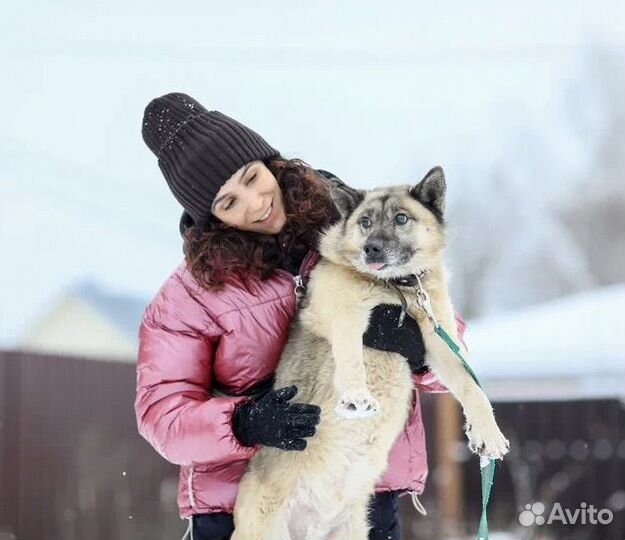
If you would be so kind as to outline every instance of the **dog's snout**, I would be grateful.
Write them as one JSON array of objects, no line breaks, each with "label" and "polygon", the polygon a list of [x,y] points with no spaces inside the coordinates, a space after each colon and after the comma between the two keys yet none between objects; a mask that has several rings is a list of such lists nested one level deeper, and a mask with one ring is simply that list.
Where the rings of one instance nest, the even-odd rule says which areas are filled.
[{"label": "dog's snout", "polygon": [[382,240],[378,239],[371,239],[367,241],[364,247],[364,251],[367,257],[378,257],[383,254],[383,249],[384,245]]}]

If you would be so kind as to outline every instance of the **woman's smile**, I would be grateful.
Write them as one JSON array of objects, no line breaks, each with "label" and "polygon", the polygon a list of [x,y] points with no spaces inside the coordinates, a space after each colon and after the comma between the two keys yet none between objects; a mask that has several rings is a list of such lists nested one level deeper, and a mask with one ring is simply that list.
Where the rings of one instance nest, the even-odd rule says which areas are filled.
[{"label": "woman's smile", "polygon": [[267,221],[273,208],[273,201],[272,201],[269,206],[269,207],[260,219],[256,220],[255,223],[259,223]]}]

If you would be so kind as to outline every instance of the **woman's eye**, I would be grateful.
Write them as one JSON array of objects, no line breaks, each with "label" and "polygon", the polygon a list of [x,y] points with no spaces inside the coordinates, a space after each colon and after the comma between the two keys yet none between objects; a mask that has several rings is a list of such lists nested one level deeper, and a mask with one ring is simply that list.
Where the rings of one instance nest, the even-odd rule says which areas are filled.
[{"label": "woman's eye", "polygon": [[370,227],[371,227],[372,222],[371,221],[368,217],[362,217],[360,221],[361,226],[366,229]]},{"label": "woman's eye", "polygon": [[255,180],[257,175],[255,173],[245,184],[246,186],[250,184]]},{"label": "woman's eye", "polygon": [[223,210],[227,211],[228,210],[234,205],[234,199],[230,199],[228,203],[224,208],[223,206]]},{"label": "woman's eye", "polygon": [[407,223],[409,218],[408,217],[406,214],[402,213],[398,213],[395,217],[395,222],[400,225],[403,225]]}]

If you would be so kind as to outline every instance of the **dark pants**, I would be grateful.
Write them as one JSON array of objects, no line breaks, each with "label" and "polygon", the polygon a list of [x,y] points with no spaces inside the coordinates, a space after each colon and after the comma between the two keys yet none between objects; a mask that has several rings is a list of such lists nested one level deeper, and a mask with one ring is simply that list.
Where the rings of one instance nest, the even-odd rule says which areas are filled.
[{"label": "dark pants", "polygon": [[[398,494],[394,492],[377,493],[371,502],[369,516],[372,527],[369,534],[369,540],[400,540],[400,531],[397,513],[398,507]],[[197,514],[193,516],[193,540],[229,540],[234,529],[232,513],[209,513],[207,514]]]}]

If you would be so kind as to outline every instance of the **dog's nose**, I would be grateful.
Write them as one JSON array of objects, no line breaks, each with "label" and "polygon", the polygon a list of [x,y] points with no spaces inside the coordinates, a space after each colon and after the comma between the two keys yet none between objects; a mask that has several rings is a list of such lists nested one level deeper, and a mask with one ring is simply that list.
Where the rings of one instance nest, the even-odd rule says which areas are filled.
[{"label": "dog's nose", "polygon": [[379,239],[369,239],[364,247],[364,251],[367,257],[379,257],[383,252],[383,241]]}]

